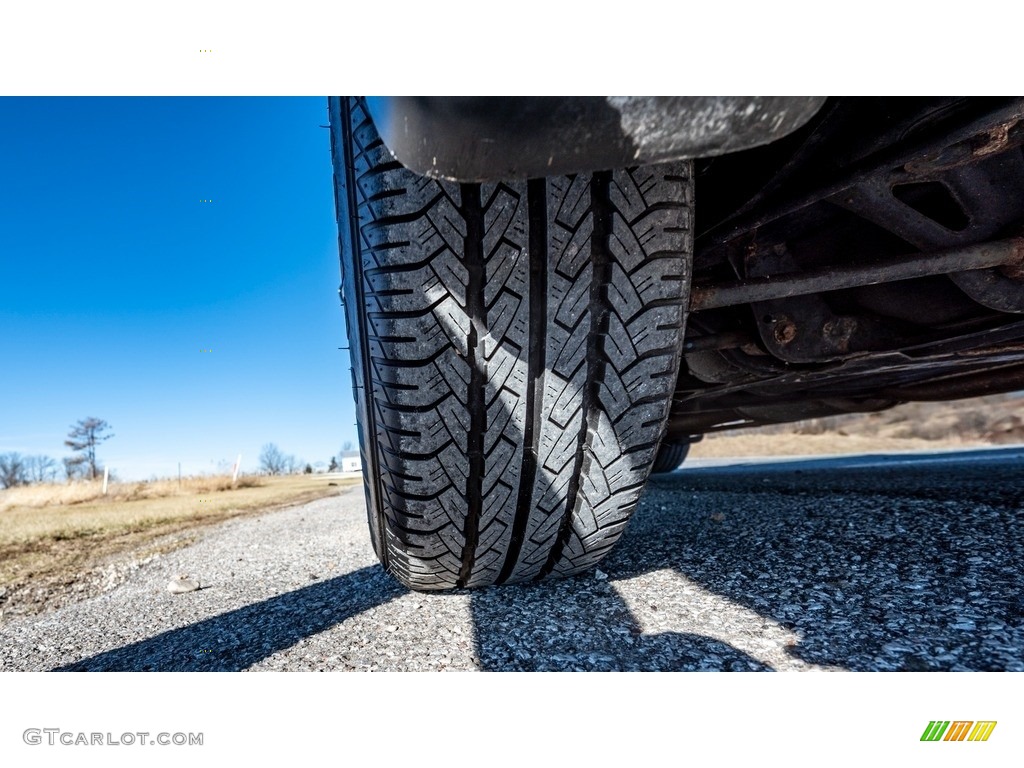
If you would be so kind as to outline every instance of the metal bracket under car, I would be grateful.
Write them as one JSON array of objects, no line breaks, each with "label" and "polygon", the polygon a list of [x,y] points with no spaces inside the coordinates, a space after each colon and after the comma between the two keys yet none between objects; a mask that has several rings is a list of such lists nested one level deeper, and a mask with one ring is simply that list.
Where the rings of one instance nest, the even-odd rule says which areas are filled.
[{"label": "metal bracket under car", "polygon": [[385,145],[400,163],[422,175],[462,182],[498,181],[603,170],[725,154],[765,144],[785,136],[805,124],[825,102],[825,97],[368,97],[367,107]]}]

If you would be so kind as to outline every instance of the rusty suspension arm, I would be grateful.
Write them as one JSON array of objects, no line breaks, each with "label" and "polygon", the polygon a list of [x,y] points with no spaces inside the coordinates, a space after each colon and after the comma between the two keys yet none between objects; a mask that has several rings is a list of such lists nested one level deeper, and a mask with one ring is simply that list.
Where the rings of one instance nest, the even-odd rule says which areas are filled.
[{"label": "rusty suspension arm", "polygon": [[1003,267],[1010,277],[1019,277],[1024,266],[1024,238],[1012,238],[945,251],[908,257],[893,263],[844,266],[744,280],[717,285],[693,286],[689,311],[693,312],[790,297],[945,274],[998,267]]}]

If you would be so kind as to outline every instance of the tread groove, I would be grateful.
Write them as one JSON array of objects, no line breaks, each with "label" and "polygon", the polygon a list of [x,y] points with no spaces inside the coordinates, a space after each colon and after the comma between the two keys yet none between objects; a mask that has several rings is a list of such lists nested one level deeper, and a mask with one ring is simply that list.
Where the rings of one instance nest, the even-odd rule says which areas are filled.
[{"label": "tread groove", "polygon": [[462,184],[463,212],[466,223],[465,248],[465,264],[468,274],[466,293],[466,310],[471,322],[467,345],[467,360],[470,370],[470,380],[466,404],[470,415],[470,427],[467,437],[467,451],[469,470],[466,482],[466,515],[463,533],[462,563],[456,587],[462,589],[468,582],[473,570],[483,506],[484,446],[487,417],[485,400],[486,366],[482,341],[487,332],[484,304],[485,267],[483,259],[483,211],[480,201],[480,185]]},{"label": "tread groove", "polygon": [[519,558],[533,506],[533,498],[543,414],[541,410],[545,365],[547,302],[547,285],[546,274],[548,263],[546,218],[547,214],[546,181],[541,179],[529,181],[527,185],[527,202],[529,214],[529,260],[530,264],[529,313],[530,324],[528,376],[525,397],[527,411],[524,419],[523,452],[516,508],[508,551],[496,582],[503,585],[511,575]]}]

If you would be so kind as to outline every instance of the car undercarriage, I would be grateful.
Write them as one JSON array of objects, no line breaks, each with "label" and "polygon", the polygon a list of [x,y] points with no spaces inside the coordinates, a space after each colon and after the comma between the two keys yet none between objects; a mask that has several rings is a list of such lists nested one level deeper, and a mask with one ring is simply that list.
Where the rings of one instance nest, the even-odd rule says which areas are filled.
[{"label": "car undercarriage", "polygon": [[944,400],[1010,391],[1024,387],[1024,192],[1024,99],[949,99],[832,98],[802,128],[769,145],[695,162],[695,243],[693,281],[684,354],[665,439],[680,442],[709,432],[853,412],[880,410],[908,400]]}]

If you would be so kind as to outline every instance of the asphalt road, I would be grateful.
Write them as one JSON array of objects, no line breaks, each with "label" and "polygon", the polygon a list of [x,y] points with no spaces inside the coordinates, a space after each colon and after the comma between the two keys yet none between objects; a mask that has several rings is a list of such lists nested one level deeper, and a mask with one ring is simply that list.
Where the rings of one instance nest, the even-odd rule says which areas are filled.
[{"label": "asphalt road", "polygon": [[[573,579],[452,594],[412,594],[381,571],[369,546],[361,489],[276,513],[228,522],[203,532],[198,542],[164,556],[109,564],[106,592],[43,616],[5,620],[0,627],[0,670],[443,670],[1024,670],[1024,448],[902,459],[867,457],[730,466],[695,466],[652,479],[624,539],[598,570]],[[203,589],[172,596],[165,585],[180,573],[199,578]]]}]

